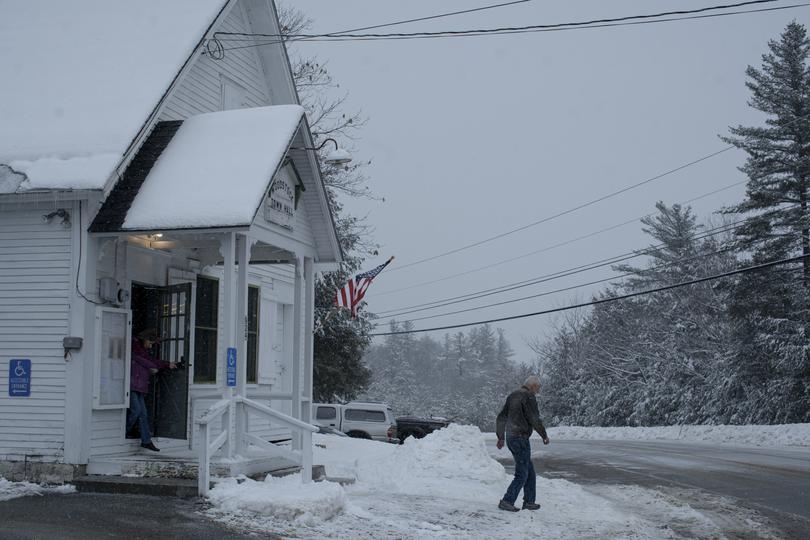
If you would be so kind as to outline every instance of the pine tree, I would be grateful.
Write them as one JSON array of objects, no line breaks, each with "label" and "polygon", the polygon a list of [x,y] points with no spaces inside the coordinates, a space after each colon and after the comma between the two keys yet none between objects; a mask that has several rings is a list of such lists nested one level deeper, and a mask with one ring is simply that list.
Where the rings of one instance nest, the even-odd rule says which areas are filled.
[{"label": "pine tree", "polygon": [[810,414],[810,353],[806,345],[810,329],[810,211],[808,204],[810,181],[810,45],[805,27],[794,21],[788,25],[778,40],[770,41],[760,69],[749,66],[747,85],[752,94],[749,105],[766,114],[765,127],[738,127],[731,129],[732,136],[724,139],[747,152],[747,160],[741,170],[749,177],[744,201],[726,211],[750,216],[747,225],[737,232],[737,246],[743,256],[750,253],[754,263],[802,255],[806,257],[802,262],[764,272],[746,274],[740,277],[732,311],[736,319],[736,331],[739,344],[736,357],[728,363],[728,378],[723,382],[724,400],[732,404],[727,411],[727,420],[734,422],[761,422],[806,421]]},{"label": "pine tree", "polygon": [[[794,21],[788,25],[779,40],[771,40],[768,44],[770,52],[763,55],[761,70],[749,65],[746,73],[749,79],[746,84],[753,95],[748,105],[768,115],[763,126],[752,127],[740,126],[730,129],[732,136],[723,139],[744,151],[748,156],[745,164],[741,169],[749,178],[744,201],[726,211],[748,215],[754,213],[747,226],[739,230],[738,239],[742,248],[753,249],[755,261],[783,258],[795,254],[810,255],[810,216],[808,212],[808,188],[810,184],[810,72],[808,66],[810,46],[805,27]],[[801,266],[805,285],[810,284],[810,258],[806,258]]]}]

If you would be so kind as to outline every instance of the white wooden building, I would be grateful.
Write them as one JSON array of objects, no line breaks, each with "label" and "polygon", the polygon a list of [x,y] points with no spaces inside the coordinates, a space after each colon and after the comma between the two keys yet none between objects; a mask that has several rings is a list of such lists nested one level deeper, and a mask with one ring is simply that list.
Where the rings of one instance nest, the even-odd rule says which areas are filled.
[{"label": "white wooden building", "polygon": [[[281,43],[227,50],[218,60],[206,51],[208,41],[217,31],[279,34],[273,0],[81,0],[47,3],[10,0],[0,5],[0,72],[6,81],[0,87],[0,473],[25,473],[36,480],[38,469],[65,478],[88,471],[115,473],[114,460],[143,453],[138,441],[125,439],[131,335],[148,326],[160,329],[163,359],[179,362],[183,369],[156,375],[149,404],[156,443],[165,451],[186,450],[206,461],[214,455],[274,455],[311,466],[311,445],[307,445],[312,383],[313,272],[341,261],[341,253],[307,122],[298,101],[285,48]],[[292,453],[266,442],[293,436]],[[227,369],[229,348],[236,351],[236,376]]]}]

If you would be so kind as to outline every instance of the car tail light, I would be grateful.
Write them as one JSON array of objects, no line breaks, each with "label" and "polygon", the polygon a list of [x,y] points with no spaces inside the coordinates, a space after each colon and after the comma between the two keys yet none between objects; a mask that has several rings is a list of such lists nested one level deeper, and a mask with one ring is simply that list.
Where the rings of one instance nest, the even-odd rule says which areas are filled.
[{"label": "car tail light", "polygon": [[397,429],[395,425],[391,425],[388,430],[387,432],[387,436],[390,440],[391,439],[395,438],[396,436]]}]

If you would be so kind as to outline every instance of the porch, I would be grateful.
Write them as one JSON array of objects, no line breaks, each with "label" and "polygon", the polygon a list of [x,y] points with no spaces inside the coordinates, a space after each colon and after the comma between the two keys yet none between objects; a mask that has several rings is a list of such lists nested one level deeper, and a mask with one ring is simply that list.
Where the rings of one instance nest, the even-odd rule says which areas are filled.
[{"label": "porch", "polygon": [[[166,455],[143,457],[137,445],[117,445],[124,455],[91,454],[88,473],[181,475],[187,478],[196,475],[201,496],[208,492],[210,474],[254,474],[292,466],[301,468],[303,481],[312,479],[312,433],[318,430],[309,423],[312,398],[312,342],[314,311],[314,269],[316,262],[332,263],[341,259],[326,198],[311,153],[303,147],[307,140],[300,107],[280,106],[200,115],[181,124],[167,125],[148,139],[89,227],[103,254],[103,243],[115,242],[115,263],[106,265],[108,276],[96,271],[96,279],[107,278],[127,290],[138,271],[149,270],[150,261],[163,257],[172,265],[165,286],[187,283],[185,302],[171,300],[163,309],[169,313],[166,338],[173,343],[166,360],[181,363],[195,361],[194,312],[190,299],[198,275],[205,269],[216,269],[220,285],[214,383],[189,392],[189,372],[178,378],[189,398],[177,400],[187,408],[176,415],[183,425],[169,460]],[[258,341],[254,327],[256,296],[250,297],[251,269],[282,266],[290,272],[289,327],[285,326],[285,369],[290,378],[282,392],[255,376],[256,350],[277,345]],[[275,444],[254,427],[268,424],[289,432],[290,444]],[[120,244],[140,246],[143,258],[134,265],[121,257]],[[232,144],[221,145],[223,125],[227,125]],[[248,358],[253,358],[253,380],[248,380]],[[205,403],[205,411],[195,410],[195,401]]]}]

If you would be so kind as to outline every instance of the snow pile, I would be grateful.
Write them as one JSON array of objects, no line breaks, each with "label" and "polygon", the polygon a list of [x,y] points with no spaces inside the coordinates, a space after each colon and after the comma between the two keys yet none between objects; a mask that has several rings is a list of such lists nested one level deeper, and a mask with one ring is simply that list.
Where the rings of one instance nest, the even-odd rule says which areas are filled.
[{"label": "snow pile", "polygon": [[446,494],[450,484],[461,497],[476,497],[482,494],[490,495],[490,489],[494,486],[503,487],[507,477],[503,466],[489,456],[483,435],[477,427],[453,424],[422,439],[407,438],[403,445],[397,446],[391,454],[361,461],[357,469],[358,483],[385,489],[390,492],[428,495],[433,494],[439,495]]},{"label": "snow pile", "polygon": [[810,424],[799,424],[769,425],[695,425],[648,427],[587,427],[565,426],[549,428],[548,432],[551,439],[570,440],[679,440],[695,442],[707,442],[745,446],[810,446]]},{"label": "snow pile", "polygon": [[51,486],[47,486],[25,482],[11,482],[0,476],[0,502],[20,497],[29,496],[39,496],[50,493],[61,494],[73,493],[77,490],[71,485]]},{"label": "snow pile", "polygon": [[392,444],[375,441],[319,434],[313,434],[314,452],[313,457],[314,463],[325,466],[327,477],[356,479],[361,462],[376,461],[390,459],[398,447]]},{"label": "snow pile", "polygon": [[284,521],[310,525],[333,518],[344,510],[346,503],[346,495],[344,490],[339,484],[331,482],[322,482],[303,484],[299,474],[278,478],[268,475],[264,482],[256,481],[243,477],[238,479],[230,478],[220,481],[209,494],[209,499],[221,513],[244,513],[269,517]]},{"label": "snow pile", "polygon": [[[316,484],[301,487],[299,478],[271,479],[266,483],[234,480],[222,482],[212,491],[211,499],[218,508],[208,515],[237,529],[261,536],[268,533],[298,538],[406,539],[441,538],[461,539],[476,538],[675,538],[680,536],[660,527],[653,519],[658,515],[685,515],[689,508],[680,508],[662,499],[647,507],[650,518],[639,518],[630,511],[617,507],[609,498],[593,494],[586,489],[562,479],[537,478],[538,497],[543,507],[539,512],[524,511],[514,514],[501,511],[496,507],[510,480],[503,467],[488,456],[483,434],[475,427],[452,425],[419,440],[411,439],[398,446],[372,441],[322,435],[315,435],[315,463],[325,464],[328,477],[353,476],[358,480],[344,489]],[[641,501],[651,499],[648,491],[638,490],[632,500]]]}]

